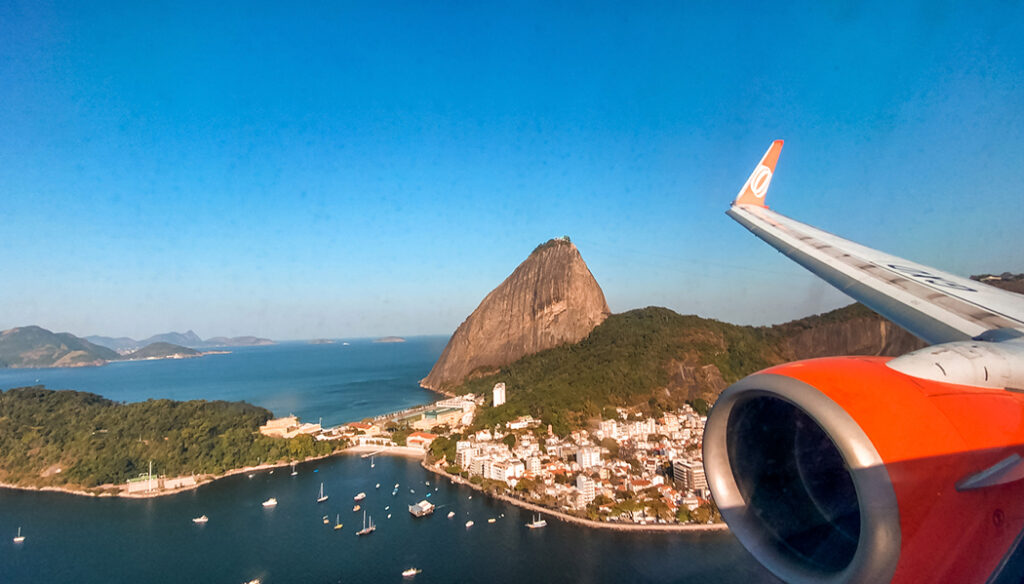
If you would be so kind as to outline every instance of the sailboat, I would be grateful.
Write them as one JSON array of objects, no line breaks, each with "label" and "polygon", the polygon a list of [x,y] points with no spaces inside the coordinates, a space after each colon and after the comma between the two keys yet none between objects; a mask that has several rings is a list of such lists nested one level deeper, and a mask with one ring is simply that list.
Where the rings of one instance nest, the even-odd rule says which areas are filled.
[{"label": "sailboat", "polygon": [[296,468],[296,462],[293,461],[291,465],[292,470],[291,472],[291,476],[295,476],[298,474]]},{"label": "sailboat", "polygon": [[374,468],[375,466],[374,458],[375,457],[371,456],[371,468]]},{"label": "sailboat", "polygon": [[17,536],[13,538],[13,542],[16,543],[20,543],[24,542],[26,538],[24,538],[26,537],[21,535],[21,527],[19,526],[18,530],[18,534]]},{"label": "sailboat", "polygon": [[367,517],[364,509],[363,522],[363,528],[355,534],[359,536],[366,535],[372,533],[375,529],[375,525],[374,525],[371,517],[367,525]]},{"label": "sailboat", "polygon": [[343,525],[340,521],[340,515],[339,513],[336,517],[336,522],[333,528],[334,530],[338,530],[342,529]]},{"label": "sailboat", "polygon": [[328,496],[324,495],[323,488],[323,482],[321,482],[319,496],[316,501],[317,503],[321,503],[327,500]]},{"label": "sailboat", "polygon": [[546,520],[544,519],[538,514],[531,522],[526,524],[527,528],[534,529],[545,527],[547,524]]}]

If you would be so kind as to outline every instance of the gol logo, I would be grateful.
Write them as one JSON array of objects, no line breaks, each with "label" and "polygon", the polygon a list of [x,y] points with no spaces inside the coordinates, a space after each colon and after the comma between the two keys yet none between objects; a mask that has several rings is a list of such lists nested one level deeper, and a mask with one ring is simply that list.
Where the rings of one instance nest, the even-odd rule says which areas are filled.
[{"label": "gol logo", "polygon": [[766,165],[760,164],[751,176],[749,186],[754,196],[758,198],[764,198],[772,176],[772,172]]}]

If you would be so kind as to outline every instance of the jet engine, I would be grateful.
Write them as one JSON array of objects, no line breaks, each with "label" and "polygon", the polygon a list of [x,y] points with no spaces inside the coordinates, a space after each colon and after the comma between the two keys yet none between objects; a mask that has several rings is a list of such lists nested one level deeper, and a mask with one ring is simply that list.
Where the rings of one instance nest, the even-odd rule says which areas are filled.
[{"label": "jet engine", "polygon": [[913,377],[889,367],[887,357],[837,357],[787,363],[746,377],[724,391],[709,414],[704,437],[704,461],[708,484],[725,520],[743,545],[767,568],[786,582],[844,583],[851,582],[983,582],[1001,572],[1024,527],[1024,421],[1024,394],[1009,390],[970,387]]}]

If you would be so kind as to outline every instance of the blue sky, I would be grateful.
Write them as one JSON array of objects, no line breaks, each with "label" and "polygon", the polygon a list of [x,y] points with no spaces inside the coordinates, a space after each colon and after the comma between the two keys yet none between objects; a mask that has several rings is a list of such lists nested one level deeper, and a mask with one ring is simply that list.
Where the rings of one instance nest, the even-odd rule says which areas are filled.
[{"label": "blue sky", "polygon": [[135,336],[193,328],[202,336],[254,334],[280,339],[450,333],[541,241],[567,234],[577,244],[615,312],[653,304],[739,323],[774,323],[840,306],[847,300],[733,224],[723,212],[773,138],[787,140],[769,195],[776,210],[860,242],[959,274],[1024,270],[1019,250],[1024,174],[1024,8],[1017,2],[824,3],[753,5],[578,3],[260,3],[156,2],[64,4],[0,1],[0,270],[0,328],[30,324],[76,333]]}]

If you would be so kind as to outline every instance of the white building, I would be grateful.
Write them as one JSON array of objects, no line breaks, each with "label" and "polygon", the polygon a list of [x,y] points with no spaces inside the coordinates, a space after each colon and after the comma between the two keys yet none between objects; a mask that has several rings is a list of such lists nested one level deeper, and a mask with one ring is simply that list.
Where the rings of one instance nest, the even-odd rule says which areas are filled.
[{"label": "white building", "polygon": [[588,504],[594,500],[596,496],[596,490],[595,481],[582,474],[577,477],[576,486],[580,493],[585,503]]},{"label": "white building", "polygon": [[499,382],[494,385],[493,390],[493,406],[497,407],[504,404],[506,401],[506,387],[504,382]]},{"label": "white building", "polygon": [[687,491],[697,492],[708,488],[703,463],[700,461],[677,460],[673,462],[673,477],[675,482],[682,490]]},{"label": "white building", "polygon": [[580,448],[577,453],[577,462],[582,469],[586,469],[600,465],[600,451],[598,448],[589,446]]}]

